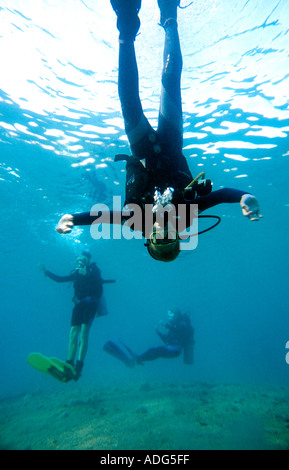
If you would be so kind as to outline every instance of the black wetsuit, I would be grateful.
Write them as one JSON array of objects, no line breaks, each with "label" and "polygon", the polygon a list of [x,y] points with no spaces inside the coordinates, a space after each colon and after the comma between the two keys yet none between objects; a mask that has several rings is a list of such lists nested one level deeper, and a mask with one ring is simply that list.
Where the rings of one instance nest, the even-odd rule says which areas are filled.
[{"label": "black wetsuit", "polygon": [[44,272],[49,278],[57,282],[73,282],[74,292],[73,300],[75,304],[72,313],[71,326],[79,326],[82,324],[86,324],[91,325],[96,314],[99,301],[103,292],[103,282],[100,270],[94,262],[89,265],[88,272],[84,275],[80,274],[77,268],[66,276],[59,276],[47,270]]},{"label": "black wetsuit", "polygon": [[165,334],[157,330],[159,336],[165,344],[158,347],[150,348],[142,354],[136,357],[139,362],[151,361],[160,358],[171,358],[178,357],[182,352],[188,343],[193,341],[193,337],[194,331],[192,327],[188,316],[183,314],[176,322],[172,321],[168,322],[165,326],[167,330]]},{"label": "black wetsuit", "polygon": [[[118,88],[125,128],[133,156],[132,163],[128,159],[127,169],[130,173],[127,178],[126,191],[126,202],[141,204],[140,200],[145,196],[145,203],[151,202],[156,188],[163,192],[166,188],[171,187],[175,189],[175,198],[172,203],[198,204],[200,212],[221,203],[233,203],[240,202],[241,196],[247,192],[227,188],[219,190],[206,197],[196,197],[186,201],[182,196],[182,190],[192,182],[193,178],[186,159],[182,152],[183,142],[183,124],[181,94],[182,57],[177,26],[177,22],[169,22],[165,30],[165,41],[163,57],[163,67],[161,81],[161,95],[157,131],[153,129],[144,114],[139,96],[138,71],[134,46],[133,42],[120,42],[119,49],[119,65]],[[136,159],[145,161],[145,170],[136,164]],[[143,184],[138,186],[138,177]]]},{"label": "black wetsuit", "polygon": [[[126,203],[137,203],[143,210],[144,204],[152,204],[156,187],[161,192],[171,186],[174,190],[173,204],[186,204],[189,211],[191,204],[198,204],[199,213],[218,204],[225,203],[238,203],[247,192],[229,188],[220,189],[205,196],[200,196],[196,193],[187,200],[182,191],[194,180],[185,157],[182,152],[183,142],[183,129],[181,95],[180,85],[182,68],[182,59],[177,26],[177,22],[170,22],[165,29],[165,38],[164,57],[161,84],[161,96],[157,131],[153,129],[144,114],[139,95],[138,72],[134,46],[134,42],[120,42],[119,49],[119,65],[118,88],[125,128],[133,156],[127,159]],[[73,214],[73,225],[91,225],[101,214],[93,215],[86,213]],[[115,223],[113,219],[113,213],[111,210],[106,223]],[[121,223],[129,218],[131,214],[121,215]],[[192,222],[187,216],[185,223],[187,229]],[[143,224],[141,229],[144,237],[150,232],[150,227],[144,235]],[[145,160],[145,169],[140,161]]]}]

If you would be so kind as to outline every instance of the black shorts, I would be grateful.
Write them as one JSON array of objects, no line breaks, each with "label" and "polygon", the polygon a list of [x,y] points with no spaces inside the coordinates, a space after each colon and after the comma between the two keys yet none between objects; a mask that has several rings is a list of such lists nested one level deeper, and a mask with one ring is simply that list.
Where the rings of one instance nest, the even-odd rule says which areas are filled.
[{"label": "black shorts", "polygon": [[81,326],[82,324],[86,324],[90,326],[91,326],[96,314],[97,308],[97,302],[92,302],[88,303],[84,302],[75,305],[75,306],[72,312],[71,325],[72,326]]}]

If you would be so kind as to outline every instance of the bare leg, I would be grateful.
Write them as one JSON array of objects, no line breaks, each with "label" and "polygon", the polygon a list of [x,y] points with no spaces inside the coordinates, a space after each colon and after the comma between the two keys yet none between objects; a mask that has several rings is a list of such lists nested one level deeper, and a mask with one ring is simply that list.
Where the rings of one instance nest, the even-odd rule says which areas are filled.
[{"label": "bare leg", "polygon": [[73,363],[76,355],[78,344],[78,337],[80,333],[80,326],[71,326],[69,338],[68,355],[68,360],[72,363]]},{"label": "bare leg", "polygon": [[88,341],[90,329],[90,325],[86,324],[82,324],[81,326],[80,335],[79,349],[78,360],[83,362],[85,358],[88,348]]}]

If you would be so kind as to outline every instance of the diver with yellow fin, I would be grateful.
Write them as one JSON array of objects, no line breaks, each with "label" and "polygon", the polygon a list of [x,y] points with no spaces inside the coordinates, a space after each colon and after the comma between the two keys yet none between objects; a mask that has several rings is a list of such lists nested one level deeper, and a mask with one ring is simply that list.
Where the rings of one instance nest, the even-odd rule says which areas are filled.
[{"label": "diver with yellow fin", "polygon": [[[109,0],[117,17],[117,28],[119,32],[119,50],[118,89],[124,121],[125,130],[133,156],[117,156],[116,160],[126,160],[126,203],[139,206],[145,220],[144,207],[156,207],[153,217],[162,212],[164,207],[170,205],[176,208],[174,230],[167,223],[163,228],[153,219],[152,224],[148,227],[143,223],[133,227],[134,231],[141,231],[143,237],[147,239],[146,245],[149,255],[155,260],[169,262],[177,258],[181,250],[181,232],[192,226],[196,213],[191,214],[190,207],[197,205],[197,214],[201,214],[209,208],[224,203],[240,203],[244,217],[257,222],[261,217],[259,205],[256,197],[246,191],[229,188],[224,188],[213,191],[210,180],[193,178],[183,151],[183,130],[181,90],[182,56],[178,32],[177,9],[180,5],[180,0],[157,0],[160,11],[160,24],[164,31],[165,37],[161,83],[161,95],[157,130],[153,129],[144,114],[139,94],[139,84],[138,69],[134,45],[140,26],[139,12],[141,8],[141,0]],[[125,223],[131,215],[121,213],[119,217],[114,217],[114,212],[108,209],[104,222],[101,218],[102,214],[89,212],[63,215],[58,223],[57,232],[63,234],[70,233],[74,226]],[[179,205],[186,205],[186,217],[179,215]],[[220,221],[220,217],[203,215],[199,217],[215,217],[218,221],[212,228]]]},{"label": "diver with yellow fin", "polygon": [[[88,348],[88,342],[90,330],[95,317],[107,315],[107,308],[103,290],[103,284],[114,283],[116,280],[103,280],[101,276],[101,272],[96,263],[90,261],[91,257],[90,252],[84,251],[81,255],[76,258],[77,267],[69,275],[61,276],[55,274],[48,270],[42,264],[40,268],[45,275],[57,283],[72,282],[74,289],[74,298],[73,296],[74,307],[72,312],[68,351],[68,358],[66,362],[61,364],[67,379],[63,378],[61,381],[78,380],[81,374]],[[47,358],[43,359],[38,355],[35,360],[45,367],[49,368],[49,363],[46,361],[52,359],[51,369],[54,374],[61,376],[61,370],[59,373],[60,360],[55,367],[55,358]],[[75,362],[78,346],[78,358]],[[69,367],[65,368],[66,363]]]},{"label": "diver with yellow fin", "polygon": [[178,357],[183,353],[183,363],[191,366],[194,362],[194,331],[189,316],[180,312],[178,309],[174,308],[168,311],[168,321],[160,323],[161,327],[156,327],[156,332],[164,344],[159,346],[150,348],[140,355],[136,354],[119,339],[107,341],[103,347],[104,351],[121,361],[128,367],[132,368],[136,365],[143,365],[144,362],[153,361],[160,358],[171,359]]}]

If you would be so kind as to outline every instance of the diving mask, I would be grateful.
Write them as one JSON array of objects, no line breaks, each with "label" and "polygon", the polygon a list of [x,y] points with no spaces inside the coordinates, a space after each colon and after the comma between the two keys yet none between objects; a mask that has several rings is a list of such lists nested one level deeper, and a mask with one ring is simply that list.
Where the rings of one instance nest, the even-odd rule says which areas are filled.
[{"label": "diving mask", "polygon": [[86,274],[88,265],[88,261],[87,257],[83,256],[78,256],[76,259],[77,267],[80,274]]},{"label": "diving mask", "polygon": [[172,261],[176,259],[180,252],[180,247],[178,233],[174,232],[175,236],[171,239],[165,238],[157,238],[158,232],[152,232],[148,241],[146,245],[150,256],[156,260],[161,261],[168,262]]}]

